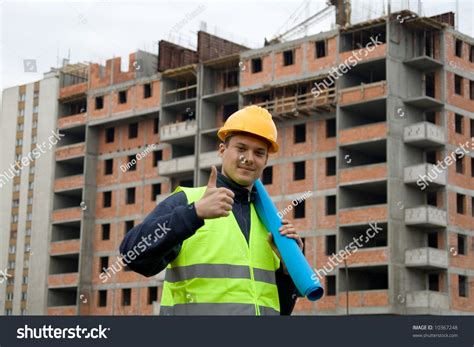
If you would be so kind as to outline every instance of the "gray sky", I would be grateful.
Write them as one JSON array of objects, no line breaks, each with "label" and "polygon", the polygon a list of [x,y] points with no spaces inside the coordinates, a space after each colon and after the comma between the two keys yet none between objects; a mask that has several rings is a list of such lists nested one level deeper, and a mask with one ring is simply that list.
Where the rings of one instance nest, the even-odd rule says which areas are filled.
[{"label": "gray sky", "polygon": [[[253,48],[261,47],[265,38],[271,38],[303,20],[307,14],[313,14],[326,7],[326,0],[312,0],[306,8],[303,0],[273,1],[265,0],[256,2],[248,0],[234,1],[217,0],[176,1],[170,2],[157,0],[125,1],[104,0],[88,1],[16,1],[0,0],[0,70],[0,88],[4,88],[38,80],[52,67],[57,67],[62,58],[67,58],[70,52],[71,63],[84,62],[97,62],[105,65],[105,60],[117,56],[122,56],[122,69],[127,70],[128,54],[139,49],[157,53],[157,42],[162,38],[194,49],[197,42],[196,33],[199,29],[202,21],[206,22],[208,32]],[[352,23],[381,16],[387,0],[352,0]],[[458,0],[460,22],[458,30],[473,37],[473,2],[469,0]],[[422,0],[422,15],[431,15],[456,10],[456,1]],[[329,30],[334,21],[334,11],[307,31],[309,35]],[[391,0],[392,12],[406,7],[417,12],[417,0]],[[25,71],[24,59],[35,59],[37,72]]]}]

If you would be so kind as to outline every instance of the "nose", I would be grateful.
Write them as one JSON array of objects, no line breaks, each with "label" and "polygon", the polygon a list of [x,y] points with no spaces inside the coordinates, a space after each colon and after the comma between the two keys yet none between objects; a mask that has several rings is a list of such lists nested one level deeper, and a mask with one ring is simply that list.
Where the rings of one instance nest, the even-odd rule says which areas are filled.
[{"label": "nose", "polygon": [[251,157],[249,158],[245,155],[241,155],[239,158],[240,162],[245,165],[249,165],[253,164],[253,156],[250,154],[247,156]]}]

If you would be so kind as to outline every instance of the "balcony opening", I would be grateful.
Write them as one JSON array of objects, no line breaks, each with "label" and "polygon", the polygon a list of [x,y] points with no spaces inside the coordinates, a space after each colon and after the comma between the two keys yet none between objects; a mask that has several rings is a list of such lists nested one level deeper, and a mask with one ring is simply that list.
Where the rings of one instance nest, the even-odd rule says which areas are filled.
[{"label": "balcony opening", "polygon": [[341,287],[339,293],[344,292],[348,289],[350,291],[384,290],[388,288],[388,266],[369,266],[371,267],[353,268],[348,268],[348,279],[346,279],[345,270],[342,266],[339,271],[339,275]]},{"label": "balcony opening", "polygon": [[87,100],[88,99],[85,98],[81,99],[75,100],[65,103],[60,102],[59,105],[59,111],[58,109],[59,118],[83,113],[87,112]]},{"label": "balcony opening", "polygon": [[194,155],[194,145],[193,147],[191,142],[188,147],[188,145],[174,144],[173,143],[171,147],[172,151],[172,159]]},{"label": "balcony opening", "polygon": [[262,174],[262,178],[261,180],[263,185],[271,185],[273,182],[273,166],[268,166],[263,170]]},{"label": "balcony opening", "polygon": [[339,118],[341,130],[361,126],[378,123],[385,123],[387,119],[386,102],[384,99],[378,99],[374,100],[369,100],[365,102],[349,105],[345,105],[339,109],[341,117]]},{"label": "balcony opening", "polygon": [[48,289],[48,307],[74,306],[76,305],[77,299],[77,286],[72,288],[50,289]]},{"label": "balcony opening", "polygon": [[86,130],[85,126],[77,126],[79,127],[74,127],[60,130],[60,134],[65,135],[58,142],[56,146],[58,148],[72,145],[79,144],[85,142],[85,136]]},{"label": "balcony opening", "polygon": [[164,103],[170,103],[182,101],[192,99],[196,97],[197,93],[197,80],[193,69],[193,71],[186,72],[172,79],[163,79],[163,85],[165,92]]},{"label": "balcony opening", "polygon": [[436,112],[432,111],[427,111],[429,112],[425,112],[425,120],[430,123],[435,124],[436,124]]},{"label": "balcony opening", "polygon": [[428,274],[428,290],[433,291],[439,291],[439,274],[435,273],[431,274]]},{"label": "balcony opening", "polygon": [[425,153],[426,157],[426,163],[432,164],[435,165],[437,164],[437,151],[429,151]]},{"label": "balcony opening", "polygon": [[260,58],[255,58],[251,60],[251,67],[252,73],[257,73],[262,71],[262,59]]},{"label": "balcony opening", "polygon": [[54,192],[53,206],[53,210],[58,210],[62,209],[79,207],[82,201],[82,188],[74,189],[66,191],[58,192]]},{"label": "balcony opening", "polygon": [[81,225],[80,221],[73,221],[75,222],[70,222],[54,224],[52,226],[52,232],[51,241],[54,242],[64,241],[71,240],[76,240],[80,239],[80,233]]},{"label": "balcony opening", "polygon": [[228,104],[223,106],[223,122],[225,122],[229,116],[236,112],[238,109],[238,104],[236,103],[231,103],[233,104]]},{"label": "balcony opening", "polygon": [[427,241],[428,247],[433,248],[438,248],[438,233],[436,232],[429,232],[427,235]]},{"label": "balcony opening", "polygon": [[352,145],[340,146],[339,167],[341,168],[353,168],[358,166],[362,166],[382,163],[386,163],[387,159],[386,154],[386,140],[377,140],[379,141],[374,141],[359,143]]},{"label": "balcony opening", "polygon": [[374,83],[384,81],[386,80],[386,68],[385,59],[380,59],[367,63],[360,63],[351,68],[348,72],[341,77],[339,86],[342,89],[360,86]]},{"label": "balcony opening", "polygon": [[348,186],[344,186],[340,188],[340,193],[339,197],[340,201],[340,208],[351,208],[385,204],[387,203],[387,181],[374,181],[376,182],[371,182],[356,184]]},{"label": "balcony opening", "polygon": [[153,132],[154,134],[158,134],[159,132],[159,119],[157,116],[155,119],[154,117],[153,124]]},{"label": "balcony opening", "polygon": [[73,158],[57,162],[56,161],[55,174],[55,179],[63,178],[78,175],[82,175],[84,170],[84,157],[79,157],[77,158]]},{"label": "balcony opening", "polygon": [[463,116],[459,114],[455,113],[455,132],[459,134],[463,134]]},{"label": "balcony opening", "polygon": [[426,199],[427,205],[433,206],[436,207],[438,206],[438,201],[437,197],[438,195],[436,191],[428,191],[426,194]]},{"label": "balcony opening", "polygon": [[[342,34],[340,37],[341,43],[340,41],[341,52],[349,51],[354,50],[365,49],[370,42],[377,41],[380,45],[386,43],[386,28],[385,24],[377,26]],[[371,40],[372,37],[374,41]]]},{"label": "balcony opening", "polygon": [[470,96],[470,100],[474,100],[474,81],[469,81]]},{"label": "balcony opening", "polygon": [[239,85],[239,71],[237,70],[231,70],[229,71],[225,71],[223,74],[223,82],[224,90],[236,87]]},{"label": "balcony opening", "polygon": [[435,98],[435,74],[433,73],[427,73],[423,76],[425,76],[425,95],[430,97]]},{"label": "balcony opening", "polygon": [[73,273],[77,273],[79,268],[79,254],[70,254],[66,255],[50,256],[49,273],[51,275],[64,274]]},{"label": "balcony opening", "polygon": [[386,247],[388,244],[388,227],[386,223],[377,223],[376,225],[366,224],[362,225],[348,226],[341,227],[341,234],[340,232],[341,242],[340,249],[344,249],[348,245],[356,239],[362,240],[360,249],[366,249],[380,247]]}]

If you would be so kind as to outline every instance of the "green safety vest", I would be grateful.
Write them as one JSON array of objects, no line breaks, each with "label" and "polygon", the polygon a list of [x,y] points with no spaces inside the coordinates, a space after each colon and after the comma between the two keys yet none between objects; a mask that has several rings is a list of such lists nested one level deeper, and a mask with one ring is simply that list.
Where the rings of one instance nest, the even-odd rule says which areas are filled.
[{"label": "green safety vest", "polygon": [[[275,276],[275,271],[280,267],[280,261],[267,241],[268,231],[259,219],[252,203],[251,206],[251,223],[249,244],[241,231],[233,213],[226,217],[205,220],[204,225],[191,237],[185,240],[178,255],[167,267],[164,282],[160,311],[160,315],[279,315],[280,306]],[[198,200],[204,195],[207,186],[195,188],[178,187],[174,192],[184,191],[189,204]]]}]

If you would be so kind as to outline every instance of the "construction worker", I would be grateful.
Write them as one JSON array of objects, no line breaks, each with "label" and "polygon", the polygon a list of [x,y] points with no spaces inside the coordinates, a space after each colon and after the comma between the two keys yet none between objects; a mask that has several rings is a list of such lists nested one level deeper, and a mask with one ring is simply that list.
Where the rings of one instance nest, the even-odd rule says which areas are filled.
[{"label": "construction worker", "polygon": [[[229,117],[217,135],[222,142],[217,150],[222,160],[222,171],[217,173],[216,166],[212,167],[207,186],[194,188],[178,187],[173,194],[160,203],[142,222],[127,233],[120,247],[121,254],[125,255],[132,250],[142,249],[128,264],[128,268],[145,276],[154,276],[167,266],[161,299],[160,315],[289,315],[293,310],[298,292],[281,259],[270,234],[258,217],[253,203],[255,192],[254,182],[260,177],[267,163],[269,154],[278,152],[277,131],[271,115],[266,109],[256,106],[250,106],[237,111]],[[284,219],[279,233],[295,240],[302,250],[302,240],[291,223]],[[147,247],[136,247],[147,240]]]}]

